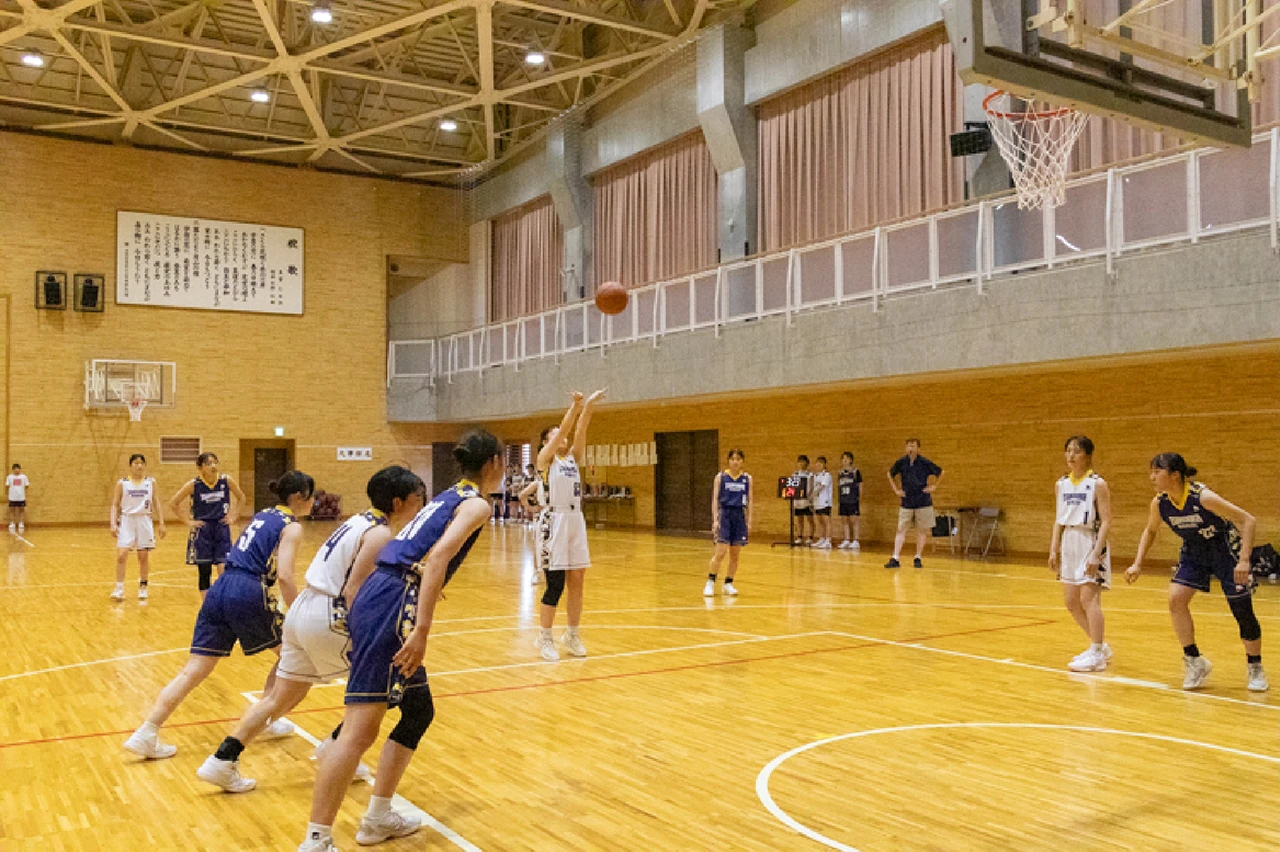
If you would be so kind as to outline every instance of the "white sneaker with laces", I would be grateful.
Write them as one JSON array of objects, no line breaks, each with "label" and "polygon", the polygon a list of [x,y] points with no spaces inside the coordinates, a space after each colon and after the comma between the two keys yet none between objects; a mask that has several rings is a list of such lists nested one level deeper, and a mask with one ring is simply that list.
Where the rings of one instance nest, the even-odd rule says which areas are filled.
[{"label": "white sneaker with laces", "polygon": [[838,545],[838,549],[847,549],[850,547],[850,543],[847,539],[843,541]]},{"label": "white sneaker with laces", "polygon": [[857,541],[853,541],[850,546],[850,550],[855,552],[860,552],[860,543]]},{"label": "white sneaker with laces", "polygon": [[555,647],[554,642],[550,637],[545,637],[540,635],[535,641],[535,645],[541,656],[544,661],[553,662],[559,661],[560,657],[558,652]]},{"label": "white sneaker with laces", "polygon": [[738,591],[734,583],[732,582],[725,582],[723,586],[723,593],[728,596],[738,596]]},{"label": "white sneaker with laces", "polygon": [[390,839],[404,837],[416,832],[421,826],[421,818],[415,815],[406,815],[393,811],[390,811],[374,820],[367,815],[362,819],[356,838],[357,843],[361,845],[373,845]]},{"label": "white sneaker with laces", "polygon": [[144,601],[148,600],[148,586],[139,586],[138,593],[138,601]]},{"label": "white sneaker with laces", "polygon": [[177,752],[176,746],[161,743],[157,734],[148,735],[136,730],[124,743],[124,749],[147,759],[156,760],[170,758]]},{"label": "white sneaker with laces", "polygon": [[1100,652],[1090,649],[1071,661],[1068,665],[1069,670],[1076,672],[1088,672],[1103,671],[1106,669],[1107,663],[1104,655]]},{"label": "white sneaker with laces", "polygon": [[1269,684],[1261,663],[1248,663],[1248,690],[1254,692],[1264,692],[1269,690]]},{"label": "white sneaker with laces", "polygon": [[577,658],[582,658],[587,656],[587,651],[580,637],[577,633],[572,633],[566,632],[563,637],[563,642],[571,655]]},{"label": "white sneaker with laces", "polygon": [[310,839],[306,840],[298,847],[297,852],[339,852],[338,848],[334,843],[332,838],[323,838],[321,839]]},{"label": "white sneaker with laces", "polygon": [[110,596],[111,601],[122,602],[124,598],[124,589],[123,584],[117,584]]},{"label": "white sneaker with laces", "polygon": [[1189,690],[1201,688],[1212,669],[1212,663],[1202,656],[1184,658],[1185,675],[1182,689]]},{"label": "white sneaker with laces", "polygon": [[266,736],[278,737],[290,735],[296,730],[296,726],[292,722],[282,718],[274,720],[268,724],[264,732]]},{"label": "white sneaker with laces", "polygon": [[256,781],[242,776],[238,770],[238,761],[221,760],[213,756],[209,756],[196,772],[197,777],[230,793],[241,793],[250,791],[256,787]]},{"label": "white sneaker with laces", "polygon": [[704,586],[703,595],[705,597],[712,597],[715,593],[715,581],[708,579]]},{"label": "white sneaker with laces", "polygon": [[[371,768],[363,762],[360,762],[357,767],[354,780],[369,783],[373,783],[373,774]],[[316,761],[321,761],[326,750],[333,741],[332,737],[326,737],[315,748],[312,759]]]}]

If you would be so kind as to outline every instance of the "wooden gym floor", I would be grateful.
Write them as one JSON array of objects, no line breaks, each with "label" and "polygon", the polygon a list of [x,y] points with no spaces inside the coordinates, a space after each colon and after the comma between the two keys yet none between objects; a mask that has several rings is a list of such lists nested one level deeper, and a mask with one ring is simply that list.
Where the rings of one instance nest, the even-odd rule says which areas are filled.
[{"label": "wooden gym floor", "polygon": [[[1100,676],[1068,674],[1064,665],[1085,643],[1061,604],[1059,587],[1039,564],[987,563],[927,554],[925,570],[885,571],[883,554],[746,549],[736,600],[701,598],[709,546],[699,540],[594,532],[583,634],[592,656],[546,665],[532,651],[538,588],[527,583],[532,558],[523,527],[488,530],[446,594],[427,653],[438,715],[401,787],[404,798],[439,821],[386,850],[608,850],[1015,849],[1274,849],[1280,846],[1280,623],[1277,587],[1263,587],[1257,600],[1274,691],[1257,697],[1244,688],[1244,658],[1228,609],[1217,592],[1196,600],[1200,646],[1216,666],[1206,691],[1181,692],[1181,657],[1165,612],[1165,574],[1152,570],[1136,588],[1117,587],[1104,598],[1114,664]],[[157,550],[151,601],[139,605],[133,559],[124,604],[109,602],[114,549],[105,529],[37,530],[10,542],[0,630],[0,848],[7,850],[293,850],[305,826],[314,774],[311,745],[300,736],[254,743],[241,762],[259,789],[241,796],[224,794],[194,779],[194,770],[227,732],[260,685],[274,655],[233,656],[180,708],[164,734],[180,751],[172,760],[143,764],[120,746],[183,660],[198,602],[193,569],[183,567],[182,527]],[[291,717],[307,735],[324,736],[341,718],[341,687],[318,688]],[[347,851],[370,788],[354,784],[335,830]],[[312,524],[303,553],[308,559],[333,525]]]}]

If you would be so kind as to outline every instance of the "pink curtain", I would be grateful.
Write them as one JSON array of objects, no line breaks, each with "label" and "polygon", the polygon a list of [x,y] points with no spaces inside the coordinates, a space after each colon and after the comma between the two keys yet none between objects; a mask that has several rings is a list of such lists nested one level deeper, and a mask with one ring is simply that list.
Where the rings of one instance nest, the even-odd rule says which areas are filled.
[{"label": "pink curtain", "polygon": [[635,286],[701,269],[717,263],[717,186],[715,169],[700,131],[667,145],[651,150],[598,174],[593,181],[595,201],[594,267],[596,284],[611,281]]},{"label": "pink curtain", "polygon": [[546,196],[494,218],[492,230],[492,257],[489,306],[491,321],[501,321],[555,307],[563,302],[561,280],[563,232],[550,197]]},{"label": "pink curtain", "polygon": [[759,208],[759,246],[765,251],[812,241],[951,204],[964,199],[964,162],[950,157],[949,138],[963,123],[962,86],[955,73],[951,50],[940,27],[913,41],[860,62],[764,103],[758,108]]}]

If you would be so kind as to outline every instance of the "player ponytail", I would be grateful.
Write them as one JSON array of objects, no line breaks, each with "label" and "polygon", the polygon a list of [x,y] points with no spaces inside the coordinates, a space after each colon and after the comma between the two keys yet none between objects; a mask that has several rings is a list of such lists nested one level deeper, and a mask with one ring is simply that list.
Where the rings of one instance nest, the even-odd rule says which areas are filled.
[{"label": "player ponytail", "polygon": [[1073,442],[1080,451],[1086,455],[1091,457],[1094,453],[1095,446],[1091,439],[1083,435],[1076,435],[1067,439],[1064,444],[1064,450],[1069,449]]},{"label": "player ponytail", "polygon": [[475,479],[485,465],[495,458],[500,456],[503,448],[500,440],[486,430],[476,429],[466,433],[453,450],[453,455],[460,467],[464,477]]},{"label": "player ponytail", "polygon": [[282,504],[287,504],[290,497],[297,494],[307,499],[313,495],[315,487],[314,479],[305,473],[295,470],[290,470],[283,474],[279,479],[269,482],[268,488]]},{"label": "player ponytail", "polygon": [[548,442],[550,433],[556,428],[554,427],[545,427],[540,434],[540,449],[546,446]]},{"label": "player ponytail", "polygon": [[398,498],[402,501],[407,500],[412,494],[425,492],[425,485],[419,476],[403,466],[393,465],[380,470],[373,475],[368,482],[366,492],[372,506],[385,514],[390,514],[394,508],[393,499]]},{"label": "player ponytail", "polygon": [[1177,453],[1162,453],[1155,456],[1150,463],[1151,468],[1181,475],[1184,480],[1192,479],[1197,473],[1197,469],[1188,465],[1184,457]]}]

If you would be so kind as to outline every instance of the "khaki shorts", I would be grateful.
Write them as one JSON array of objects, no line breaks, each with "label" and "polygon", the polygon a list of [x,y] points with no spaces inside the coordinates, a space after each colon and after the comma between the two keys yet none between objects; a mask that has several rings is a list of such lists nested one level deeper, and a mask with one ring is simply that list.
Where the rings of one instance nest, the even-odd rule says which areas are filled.
[{"label": "khaki shorts", "polygon": [[936,520],[934,507],[928,506],[915,509],[900,508],[898,520],[898,531],[904,531],[914,524],[917,530],[928,531],[934,527]]}]

